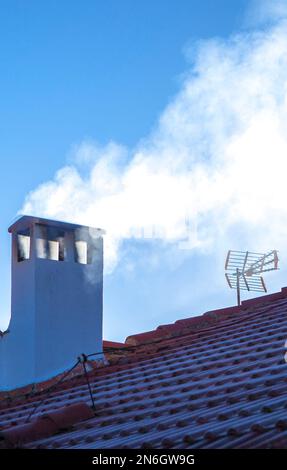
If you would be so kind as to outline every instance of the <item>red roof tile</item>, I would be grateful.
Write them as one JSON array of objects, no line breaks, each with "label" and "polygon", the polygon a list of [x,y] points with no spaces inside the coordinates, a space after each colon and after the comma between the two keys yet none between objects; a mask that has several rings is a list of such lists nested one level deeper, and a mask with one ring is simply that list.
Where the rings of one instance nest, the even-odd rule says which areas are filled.
[{"label": "red roof tile", "polygon": [[25,443],[48,437],[62,430],[66,430],[72,427],[77,422],[86,420],[93,417],[94,414],[90,407],[84,402],[80,402],[72,405],[66,406],[56,410],[40,415],[37,419],[30,422],[11,427],[5,428],[0,432],[0,443],[2,443],[2,447],[10,447],[21,446]]},{"label": "red roof tile", "polygon": [[[287,446],[286,414],[287,404],[287,371],[284,359],[284,344],[287,337],[287,287],[280,292],[243,302],[241,307],[232,307],[208,312],[201,316],[179,320],[170,325],[162,325],[153,331],[129,336],[124,343],[104,342],[104,347],[109,363],[88,373],[96,407],[95,414],[90,410],[91,402],[86,380],[80,368],[70,377],[56,385],[57,381],[25,390],[26,398],[18,390],[19,398],[9,398],[4,394],[0,403],[2,437],[7,445],[52,448],[205,448],[254,448]],[[87,404],[89,413],[77,415],[70,422],[62,408],[68,405],[76,404],[80,401]],[[32,410],[34,413],[29,424],[24,424]]]}]

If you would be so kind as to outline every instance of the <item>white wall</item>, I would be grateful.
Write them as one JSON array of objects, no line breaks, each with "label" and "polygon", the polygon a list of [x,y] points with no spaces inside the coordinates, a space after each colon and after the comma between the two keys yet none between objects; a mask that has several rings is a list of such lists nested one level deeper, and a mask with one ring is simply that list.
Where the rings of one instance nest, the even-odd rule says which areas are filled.
[{"label": "white wall", "polygon": [[[66,370],[75,363],[79,354],[83,353],[88,354],[102,351],[102,307],[103,285],[103,242],[102,237],[93,240],[89,238],[89,232],[85,229],[86,239],[91,246],[93,260],[91,264],[81,264],[75,261],[74,253],[75,245],[74,226],[65,225],[66,259],[62,261],[41,258],[37,256],[36,248],[39,238],[43,233],[35,222],[34,218],[26,218],[31,230],[31,246],[30,259],[19,262],[17,255],[17,225],[13,233],[12,260],[12,315],[8,333],[0,341],[0,390],[9,390],[48,379]],[[49,227],[49,221],[45,222]]]}]

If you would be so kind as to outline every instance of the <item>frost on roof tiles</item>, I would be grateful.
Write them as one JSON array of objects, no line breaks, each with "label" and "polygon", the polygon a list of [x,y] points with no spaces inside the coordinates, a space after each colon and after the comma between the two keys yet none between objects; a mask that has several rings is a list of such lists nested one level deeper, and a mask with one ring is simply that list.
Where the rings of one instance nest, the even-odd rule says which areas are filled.
[{"label": "frost on roof tiles", "polygon": [[[125,343],[104,342],[104,350],[109,363],[99,368],[90,369],[88,376],[95,403],[95,411],[88,420],[77,419],[70,428],[44,435],[37,435],[9,444],[31,448],[85,448],[94,449],[117,448],[248,448],[286,447],[287,423],[286,419],[287,399],[287,366],[284,359],[284,346],[287,335],[287,289],[283,288],[280,292],[243,302],[241,307],[234,307],[208,312],[201,316],[179,320],[171,325],[162,325],[153,331],[130,336]],[[91,401],[85,377],[80,369],[53,388],[53,384],[40,384],[33,390],[17,391],[19,398],[2,395],[0,405],[2,435],[24,424],[32,410],[36,410],[30,423],[30,430],[46,415],[51,416],[68,405],[76,404],[80,401],[86,404],[90,411]]]}]

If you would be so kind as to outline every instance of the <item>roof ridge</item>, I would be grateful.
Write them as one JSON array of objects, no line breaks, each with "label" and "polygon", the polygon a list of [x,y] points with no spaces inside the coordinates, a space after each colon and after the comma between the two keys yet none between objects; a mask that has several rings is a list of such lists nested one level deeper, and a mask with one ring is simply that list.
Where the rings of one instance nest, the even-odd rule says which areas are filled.
[{"label": "roof ridge", "polygon": [[190,317],[178,320],[173,323],[164,325],[159,325],[156,329],[149,331],[128,336],[125,341],[125,344],[129,346],[138,346],[150,343],[158,342],[158,341],[184,335],[189,332],[203,330],[214,326],[226,320],[235,319],[239,313],[245,313],[246,310],[250,310],[250,307],[254,307],[271,302],[272,301],[287,298],[287,287],[283,287],[280,291],[270,294],[242,301],[241,305],[222,308],[208,311],[200,315]]}]

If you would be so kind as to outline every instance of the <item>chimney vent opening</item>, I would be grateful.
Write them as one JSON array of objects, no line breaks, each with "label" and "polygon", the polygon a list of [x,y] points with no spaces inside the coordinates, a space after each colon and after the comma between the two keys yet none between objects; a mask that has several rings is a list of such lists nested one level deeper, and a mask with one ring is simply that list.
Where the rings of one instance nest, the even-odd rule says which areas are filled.
[{"label": "chimney vent opening", "polygon": [[85,241],[80,240],[76,240],[75,242],[76,252],[76,257],[75,261],[78,263],[83,264],[88,264],[88,243]]},{"label": "chimney vent opening", "polygon": [[53,228],[41,226],[39,232],[40,236],[38,236],[37,241],[37,257],[39,258],[51,260],[56,261],[65,261],[65,251],[64,238],[65,234],[62,230],[58,230]]},{"label": "chimney vent opening", "polygon": [[17,256],[18,262],[21,262],[29,259],[30,257],[30,233],[31,232],[27,231],[26,232],[17,234]]}]

